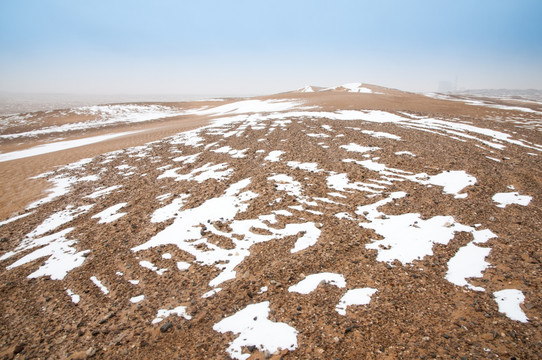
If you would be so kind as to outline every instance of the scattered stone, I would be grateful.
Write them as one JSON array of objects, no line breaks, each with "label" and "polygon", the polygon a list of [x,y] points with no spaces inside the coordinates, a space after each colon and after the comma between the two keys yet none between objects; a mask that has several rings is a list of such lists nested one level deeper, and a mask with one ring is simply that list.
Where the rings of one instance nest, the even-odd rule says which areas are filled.
[{"label": "scattered stone", "polygon": [[167,332],[169,329],[173,327],[173,324],[172,323],[168,321],[169,322],[167,322],[160,327],[160,331],[163,333]]},{"label": "scattered stone", "polygon": [[492,333],[485,333],[481,335],[481,338],[485,340],[489,341],[494,339],[494,334]]},{"label": "scattered stone", "polygon": [[[501,210],[484,201],[510,183],[535,197],[542,191],[528,170],[541,161],[524,155],[525,151],[538,152],[540,139],[516,123],[507,123],[505,110],[465,105],[456,100],[441,108],[431,99],[417,95],[395,103],[398,93],[384,102],[389,109],[377,113],[387,124],[364,121],[337,121],[333,127],[345,136],[317,140],[331,147],[327,153],[303,132],[332,120],[309,116],[292,121],[281,130],[274,122],[287,113],[267,113],[261,122],[257,112],[232,116],[237,123],[202,129],[200,146],[157,140],[148,155],[135,158],[121,153],[111,165],[100,165],[104,158],[97,155],[88,167],[65,172],[74,179],[72,189],[25,220],[0,226],[1,256],[8,256],[46,218],[65,207],[95,204],[88,213],[58,229],[74,228],[69,237],[85,266],[59,281],[47,277],[27,278],[54,258],[39,257],[14,270],[5,268],[28,255],[30,251],[2,260],[0,291],[5,305],[0,328],[7,358],[153,358],[226,358],[228,345],[237,337],[236,333],[220,334],[212,330],[213,324],[252,303],[270,300],[269,318],[252,315],[244,320],[249,324],[273,322],[296,328],[297,344],[289,343],[292,354],[283,358],[426,358],[511,358],[540,358],[537,290],[541,280],[530,268],[542,263],[542,253],[536,244],[540,213],[534,203],[526,207],[511,206]],[[432,243],[432,253],[407,264],[376,260],[376,250],[367,247],[382,236],[360,225],[373,221],[372,212],[355,210],[381,201],[400,191],[408,195],[375,208],[382,222],[405,218],[405,235],[425,232],[424,222],[440,216],[449,217],[434,231],[447,230],[454,234],[448,243]],[[170,243],[139,251],[131,250],[183,218],[178,215],[222,195],[233,182],[250,177],[252,183],[241,191],[257,193],[257,198],[241,202],[242,210],[231,219],[202,220],[200,247],[190,253]],[[485,292],[450,283],[445,277],[450,259],[464,246],[491,249],[487,268],[475,284],[483,286]],[[187,174],[204,164],[170,163],[172,158],[198,153],[204,163],[224,164],[233,171],[229,178],[198,181],[156,179],[166,171]],[[414,178],[417,173],[426,172],[425,182],[447,169],[464,169],[477,179],[478,191],[464,191],[454,200],[438,185],[427,187]],[[518,324],[499,312],[491,292],[514,287],[525,290],[525,303],[518,305],[530,316],[528,324]],[[326,271],[341,273],[347,282],[344,289],[324,285],[308,295],[289,294],[287,287],[310,275]],[[402,142],[379,139],[373,154],[348,154],[338,147],[349,142],[370,143],[352,126],[390,131],[401,136]],[[379,289],[369,304],[352,306],[344,317],[332,310],[347,290],[368,286]],[[293,254],[294,243],[311,238],[306,231],[276,238],[248,247],[251,237],[259,240],[302,221],[314,223],[316,242]],[[339,107],[348,102],[338,96],[314,111],[349,117],[357,112],[370,119],[372,111],[364,111],[365,95],[357,96],[344,114]],[[264,162],[256,150],[265,154],[276,149],[284,150],[283,159],[314,162],[322,172],[293,171],[281,163]],[[111,225],[97,225],[91,215],[121,201],[128,201],[127,214]],[[509,163],[485,166],[482,153],[473,153],[478,139],[498,145],[493,157],[509,156]],[[267,351],[255,341],[243,348],[243,358],[280,360],[280,348]],[[212,140],[235,149],[249,148],[247,160],[233,159],[226,153],[216,155],[206,147]],[[413,113],[409,108],[425,103],[431,105],[408,124],[421,126],[437,119],[439,127],[423,133],[401,123]],[[300,186],[298,196],[267,180],[271,174],[288,173]],[[359,187],[330,192],[326,178],[333,172],[347,175],[349,184]],[[169,220],[150,224],[151,213],[180,197]],[[221,293],[202,301],[201,292],[226,269]],[[108,297],[86,287],[91,275],[101,276],[113,291]],[[92,200],[83,198],[96,188],[122,184],[122,189]],[[231,261],[198,262],[199,253],[214,254],[215,249],[230,255]],[[179,272],[159,255],[167,252],[177,261],[193,264],[188,270]],[[120,178],[115,165],[135,165],[133,178]],[[185,306],[185,316],[159,317],[159,308],[168,310]],[[394,150],[415,151],[419,157],[406,161],[393,156]],[[143,292],[153,301],[131,306],[128,299]],[[144,259],[159,268],[168,267],[168,272],[147,271],[137,264]],[[67,288],[84,297],[78,307],[71,306]],[[497,232],[500,240],[483,243],[483,231]],[[98,183],[76,181],[77,176],[101,175]],[[464,131],[466,144],[450,139],[448,129],[461,138]],[[170,192],[178,196],[156,202],[156,197]],[[397,244],[386,244],[378,251],[391,252]],[[238,136],[221,137],[220,131],[237,132]],[[515,157],[522,160],[522,170],[514,169]],[[417,224],[405,214],[420,213]],[[242,236],[240,224],[254,227]],[[472,132],[473,127],[485,127],[492,132]],[[243,123],[245,117],[254,120],[253,129]],[[271,134],[255,127],[277,127]],[[302,97],[309,107],[320,101]],[[402,169],[381,174],[377,168]],[[199,237],[198,227],[184,229]],[[488,117],[495,113],[503,120],[491,121]],[[462,232],[460,223],[476,230]],[[15,345],[21,338],[33,345]],[[129,285],[129,279],[140,279],[142,283]],[[377,98],[370,106],[383,106]],[[310,206],[316,196],[324,200]],[[237,243],[243,243],[242,252],[235,248]],[[534,120],[529,126],[542,129]],[[267,139],[258,143],[253,135]],[[186,200],[177,195],[190,192]],[[523,150],[518,142],[532,147]],[[58,232],[52,228],[44,237]],[[270,287],[264,295],[257,290]],[[196,114],[186,121],[198,121]],[[44,182],[60,173],[56,170]],[[357,160],[345,163],[346,156]],[[159,325],[150,325],[158,317]],[[125,275],[113,276],[117,270]]]},{"label": "scattered stone", "polygon": [[96,353],[97,352],[95,348],[94,347],[90,347],[88,350],[87,348],[86,355],[88,358],[92,358]]},{"label": "scattered stone", "polygon": [[111,318],[114,316],[115,316],[115,312],[110,312],[104,316],[99,322],[100,325],[104,324],[106,322]]},{"label": "scattered stone", "polygon": [[15,354],[15,355],[20,353],[24,350],[25,346],[25,344],[24,343],[20,343],[15,346],[13,350],[13,354]]}]

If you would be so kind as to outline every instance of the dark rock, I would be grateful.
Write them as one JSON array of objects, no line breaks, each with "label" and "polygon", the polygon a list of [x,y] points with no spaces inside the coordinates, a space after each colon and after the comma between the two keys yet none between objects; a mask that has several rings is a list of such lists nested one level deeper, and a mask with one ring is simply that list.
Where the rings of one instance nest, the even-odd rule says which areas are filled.
[{"label": "dark rock", "polygon": [[167,322],[160,327],[160,331],[163,333],[167,332],[171,327],[172,329],[172,323],[168,321],[169,322]]},{"label": "dark rock", "polygon": [[346,328],[344,333],[347,334],[355,329],[359,327],[360,326],[354,325],[352,326],[350,326]]},{"label": "dark rock", "polygon": [[19,344],[15,346],[13,352],[14,355],[21,353],[24,349],[25,348],[25,344]]}]

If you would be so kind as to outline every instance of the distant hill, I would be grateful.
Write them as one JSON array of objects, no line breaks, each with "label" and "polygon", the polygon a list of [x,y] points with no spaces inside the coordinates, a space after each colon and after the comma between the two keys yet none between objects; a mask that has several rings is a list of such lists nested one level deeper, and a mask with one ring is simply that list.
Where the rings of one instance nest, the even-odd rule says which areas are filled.
[{"label": "distant hill", "polygon": [[542,90],[534,89],[472,89],[468,90],[463,90],[452,92],[454,94],[468,95],[488,97],[501,98],[530,99],[528,100],[542,101]]}]

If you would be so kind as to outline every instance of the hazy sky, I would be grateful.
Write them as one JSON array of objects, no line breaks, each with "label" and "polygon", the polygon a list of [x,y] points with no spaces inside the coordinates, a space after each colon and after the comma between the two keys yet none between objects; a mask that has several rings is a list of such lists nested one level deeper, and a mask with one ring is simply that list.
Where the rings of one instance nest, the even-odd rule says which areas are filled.
[{"label": "hazy sky", "polygon": [[458,81],[459,88],[542,88],[542,1],[507,0],[345,1],[260,0],[242,1],[219,1],[59,0],[0,0],[0,91],[27,92],[126,94],[259,94],[286,91],[310,84],[328,86],[349,82],[365,82],[414,91],[436,91],[440,80]]}]

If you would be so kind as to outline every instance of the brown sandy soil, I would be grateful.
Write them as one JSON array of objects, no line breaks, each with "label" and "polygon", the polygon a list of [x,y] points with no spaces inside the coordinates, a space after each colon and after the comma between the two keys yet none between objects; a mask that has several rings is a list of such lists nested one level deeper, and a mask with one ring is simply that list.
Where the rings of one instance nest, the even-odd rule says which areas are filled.
[{"label": "brown sandy soil", "polygon": [[[41,194],[47,185],[40,179],[31,179],[36,176],[59,166],[112,151],[140,145],[161,139],[174,134],[201,126],[207,123],[205,119],[181,116],[161,120],[137,124],[112,126],[105,128],[90,129],[84,132],[79,131],[64,134],[62,141],[80,139],[90,137],[125,132],[137,131],[137,133],[119,137],[93,144],[41,155],[9,161],[0,164],[0,176],[3,180],[0,186],[0,192],[4,194],[0,200],[0,218],[4,218],[15,212],[20,211],[27,204],[40,198]],[[17,139],[15,146],[13,141],[6,141],[0,145],[0,152],[4,153],[22,150],[55,141],[52,137],[46,136],[35,138]],[[48,122],[45,126],[51,126]]]},{"label": "brown sandy soil", "polygon": [[[374,94],[357,94],[341,92],[283,93],[254,100],[298,101],[296,106],[284,111],[190,115],[61,134],[65,140],[116,132],[142,130],[135,134],[69,150],[0,163],[2,181],[1,218],[30,214],[0,226],[0,358],[227,359],[236,354],[228,349],[240,331],[218,331],[216,324],[246,310],[249,305],[269,304],[268,320],[282,326],[282,335],[295,330],[295,344],[282,342],[271,352],[260,340],[237,349],[251,359],[327,359],[502,358],[533,359],[542,357],[542,299],[542,253],[540,249],[542,218],[542,114],[471,105],[367,85]],[[379,259],[398,244],[376,243],[389,235],[369,227],[381,221],[406,234],[413,227],[432,241],[429,252],[415,246],[420,256],[409,261]],[[488,264],[479,275],[467,276],[464,286],[447,280],[454,258],[467,247],[490,250],[484,258]],[[513,320],[499,309],[494,293],[506,289],[517,289],[525,296],[519,307],[528,321]],[[322,283],[306,295],[288,289],[313,274],[332,273],[343,277],[345,286]],[[341,110],[382,110],[384,119],[401,116],[401,121],[337,120],[332,117]],[[344,316],[335,309],[349,289],[376,289],[367,303],[347,306]],[[476,179],[453,192],[424,180],[454,170],[460,182],[470,176]],[[517,192],[532,198],[528,205],[512,204],[502,208],[492,199],[496,193]],[[48,195],[42,192],[67,178],[65,193],[29,210],[25,206]],[[0,143],[2,153],[52,140],[51,136]],[[121,216],[104,224],[94,216],[116,205]],[[169,104],[181,110],[233,103],[234,102]],[[173,314],[154,324],[160,310],[183,309],[187,314]],[[418,220],[404,228],[393,220],[410,213]],[[448,216],[433,234],[424,228],[425,221],[436,221]],[[351,188],[341,188],[332,178],[344,173]],[[495,236],[476,243],[474,236],[485,229]],[[373,149],[362,152],[347,151],[350,143]],[[438,233],[453,231],[449,240],[437,242]],[[375,217],[366,207],[381,201]],[[90,277],[96,277],[108,290],[104,294]],[[34,125],[18,125],[17,131],[29,131]],[[87,158],[92,158],[78,166],[62,166]],[[80,302],[74,303],[67,290],[79,296]],[[239,116],[219,124],[218,117]],[[82,119],[54,120],[59,125]],[[272,162],[270,151],[283,151]],[[49,171],[36,181],[27,178]],[[43,121],[37,128],[53,125]],[[318,116],[307,112],[330,112]]]}]

